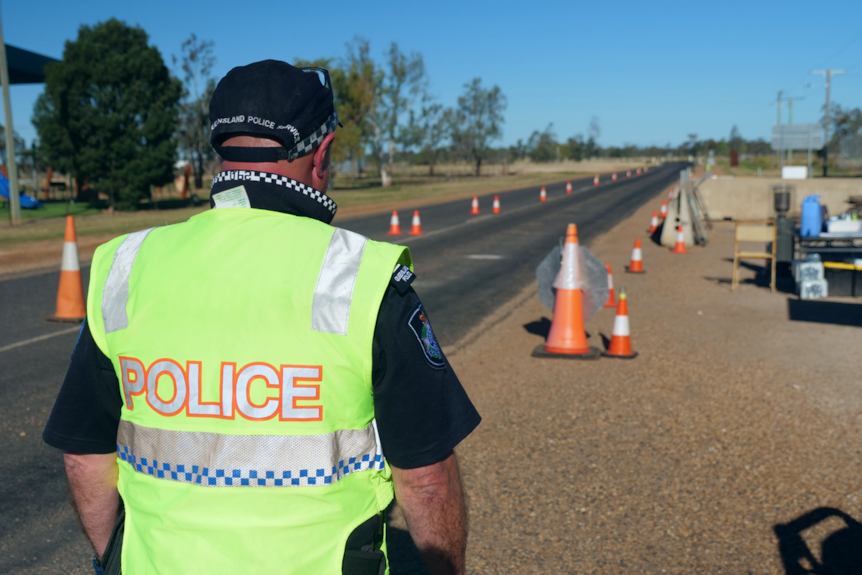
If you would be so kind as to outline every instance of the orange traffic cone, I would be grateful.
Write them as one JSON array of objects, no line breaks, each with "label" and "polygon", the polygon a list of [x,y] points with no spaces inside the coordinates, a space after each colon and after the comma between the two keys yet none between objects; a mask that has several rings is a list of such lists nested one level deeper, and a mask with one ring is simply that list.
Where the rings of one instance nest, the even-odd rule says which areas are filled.
[{"label": "orange traffic cone", "polygon": [[79,263],[75,224],[73,216],[69,215],[66,219],[60,278],[56,304],[56,312],[54,316],[49,316],[45,319],[49,321],[74,323],[82,321],[87,315]]},{"label": "orange traffic cone", "polygon": [[411,229],[408,235],[415,236],[422,235],[421,222],[418,210],[415,210],[413,215]]},{"label": "orange traffic cone", "polygon": [[671,200],[673,199],[673,187],[671,187],[671,189],[669,191],[668,199]]},{"label": "orange traffic cone", "polygon": [[645,174],[648,173],[648,167],[646,167],[645,166],[644,171]]},{"label": "orange traffic cone", "polygon": [[683,230],[683,226],[678,226],[676,243],[674,248],[671,251],[671,253],[683,254],[687,254],[684,237]]},{"label": "orange traffic cone", "polygon": [[650,228],[649,233],[651,234],[655,233],[658,229],[659,225],[659,221],[658,212],[654,211],[652,216]]},{"label": "orange traffic cone", "polygon": [[477,196],[474,196],[472,201],[470,215],[478,215],[480,214],[478,198]]},{"label": "orange traffic cone", "polygon": [[608,276],[609,298],[604,307],[608,308],[612,308],[618,306],[615,300],[613,282],[611,268],[610,264],[606,264]]},{"label": "orange traffic cone", "polygon": [[617,175],[616,173],[612,173],[612,181],[615,182],[617,181]]},{"label": "orange traffic cone", "polygon": [[629,273],[644,273],[642,258],[642,252],[640,239],[636,239],[632,253],[630,265],[625,269]]},{"label": "orange traffic cone", "polygon": [[660,216],[662,220],[666,219],[667,215],[667,202],[663,200],[661,204],[660,215]]},{"label": "orange traffic cone", "polygon": [[397,211],[393,210],[391,217],[390,224],[390,228],[387,234],[391,236],[396,235],[401,235],[400,223]]},{"label": "orange traffic cone", "polygon": [[499,214],[501,213],[501,209],[499,197],[495,195],[494,197],[492,209],[492,213],[495,214]]},{"label": "orange traffic cone", "polygon": [[598,359],[599,349],[588,346],[583,319],[577,229],[575,224],[568,224],[565,242],[563,250],[561,268],[553,285],[556,289],[556,293],[553,318],[547,340],[544,345],[539,346],[531,353],[535,357],[556,357],[576,359]]},{"label": "orange traffic cone", "polygon": [[546,191],[544,186],[542,186],[540,192],[540,202],[545,202],[547,198],[547,196]]},{"label": "orange traffic cone", "polygon": [[566,194],[571,194],[572,192],[572,186],[571,181],[567,181],[566,188]]},{"label": "orange traffic cone", "polygon": [[597,173],[594,178],[594,186],[599,186],[599,176]]},{"label": "orange traffic cone", "polygon": [[625,291],[621,291],[616,317],[614,321],[612,336],[608,350],[602,353],[603,356],[608,357],[626,359],[630,359],[635,358],[638,354],[632,351],[630,336],[630,332],[629,319],[627,313],[627,297]]},{"label": "orange traffic cone", "polygon": [[627,170],[626,175],[627,178],[631,178],[631,171],[629,170]]}]

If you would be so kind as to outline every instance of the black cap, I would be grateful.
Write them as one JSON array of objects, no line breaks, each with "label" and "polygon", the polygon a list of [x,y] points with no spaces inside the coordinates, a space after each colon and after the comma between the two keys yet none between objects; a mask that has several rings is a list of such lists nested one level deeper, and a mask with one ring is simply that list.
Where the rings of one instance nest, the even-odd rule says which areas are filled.
[{"label": "black cap", "polygon": [[[331,88],[323,86],[317,72],[308,72],[281,61],[267,60],[232,69],[218,84],[211,99],[209,113],[211,128],[210,142],[221,158],[241,162],[273,162],[283,159],[292,160],[310,153],[338,123]],[[257,148],[223,147],[220,143],[235,135],[252,135],[276,140],[283,145],[279,148]]]}]

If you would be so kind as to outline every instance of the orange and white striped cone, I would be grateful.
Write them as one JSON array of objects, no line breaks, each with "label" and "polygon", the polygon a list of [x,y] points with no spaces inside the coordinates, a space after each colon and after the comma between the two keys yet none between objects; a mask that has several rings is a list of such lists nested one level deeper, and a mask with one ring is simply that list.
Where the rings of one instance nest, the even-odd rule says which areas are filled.
[{"label": "orange and white striped cone", "polygon": [[623,289],[621,292],[613,327],[612,337],[608,349],[601,354],[606,357],[625,359],[633,359],[638,355],[637,352],[633,352],[631,345],[629,320],[627,312],[627,297],[626,293]]},{"label": "orange and white striped cone", "polygon": [[672,186],[669,191],[668,198],[670,200],[672,200],[673,199],[673,195],[674,191]]},{"label": "orange and white striped cone", "polygon": [[649,232],[650,234],[654,234],[658,229],[659,225],[659,221],[658,212],[654,211],[652,216],[650,228]]},{"label": "orange and white striped cone", "polygon": [[390,224],[390,228],[387,235],[394,236],[401,235],[400,223],[397,211],[393,210],[391,217]]},{"label": "orange and white striped cone", "polygon": [[660,216],[662,220],[666,219],[667,217],[667,203],[664,199],[661,204],[660,212]]},{"label": "orange and white striped cone", "polygon": [[636,176],[640,176],[641,174],[641,170],[639,167],[636,171]]},{"label": "orange and white striped cone", "polygon": [[86,310],[79,262],[75,224],[73,216],[69,215],[66,219],[60,278],[56,303],[56,313],[45,318],[49,321],[76,323],[82,321],[86,316]]},{"label": "orange and white striped cone", "polygon": [[677,229],[677,237],[675,247],[671,251],[671,253],[682,254],[687,254],[683,230],[683,226],[679,225]]},{"label": "orange and white striped cone", "polygon": [[494,197],[492,209],[492,213],[495,214],[500,214],[501,212],[501,207],[500,203],[499,196],[495,195]]},{"label": "orange and white striped cone", "polygon": [[593,181],[594,186],[599,186],[599,176],[600,175],[596,174]]},{"label": "orange and white striped cone", "polygon": [[616,173],[612,173],[612,182],[616,182],[617,180],[617,175]]},{"label": "orange and white striped cone", "polygon": [[644,273],[642,257],[642,251],[640,239],[636,239],[632,253],[630,265],[625,268],[628,273]]},{"label": "orange and white striped cone", "polygon": [[539,201],[542,202],[546,202],[547,200],[547,194],[544,186],[542,186],[540,192],[540,197]]},{"label": "orange and white striped cone", "polygon": [[631,178],[631,171],[629,170],[627,170],[626,175],[627,178]]},{"label": "orange and white striped cone", "polygon": [[648,167],[646,167],[645,166],[644,171],[645,174],[648,173]]},{"label": "orange and white striped cone", "polygon": [[417,236],[422,235],[421,222],[419,212],[418,210],[415,210],[413,214],[412,221],[411,230],[408,234],[412,236]]},{"label": "orange and white striped cone", "polygon": [[606,264],[606,267],[608,275],[609,299],[604,306],[606,308],[613,308],[617,306],[615,299],[613,281],[612,273],[610,264]]},{"label": "orange and white striped cone", "polygon": [[480,214],[478,197],[474,196],[472,200],[470,215],[478,215]]},{"label": "orange and white striped cone", "polygon": [[566,194],[572,194],[572,186],[571,181],[567,181],[566,188]]},{"label": "orange and white striped cone", "polygon": [[584,326],[582,306],[582,291],[580,277],[577,229],[575,224],[568,224],[560,270],[553,285],[556,289],[553,318],[546,342],[533,350],[533,357],[552,357],[576,359],[598,359],[599,350],[588,345]]}]

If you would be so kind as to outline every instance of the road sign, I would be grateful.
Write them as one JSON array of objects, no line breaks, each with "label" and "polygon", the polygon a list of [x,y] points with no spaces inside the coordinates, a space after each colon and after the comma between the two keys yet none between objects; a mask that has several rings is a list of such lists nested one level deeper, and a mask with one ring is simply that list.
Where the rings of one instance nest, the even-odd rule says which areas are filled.
[{"label": "road sign", "polygon": [[772,148],[776,150],[798,150],[819,149],[823,144],[823,129],[821,124],[815,123],[810,124],[779,124],[773,125],[772,132]]}]

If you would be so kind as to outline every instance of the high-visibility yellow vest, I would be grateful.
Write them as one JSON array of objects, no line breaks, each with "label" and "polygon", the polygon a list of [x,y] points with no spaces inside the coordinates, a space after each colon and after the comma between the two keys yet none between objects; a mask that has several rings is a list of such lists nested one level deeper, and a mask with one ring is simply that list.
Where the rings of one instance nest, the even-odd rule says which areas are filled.
[{"label": "high-visibility yellow vest", "polygon": [[393,498],[392,475],[383,457],[375,425],[371,382],[373,333],[380,303],[396,264],[411,265],[409,250],[307,219],[258,209],[212,209],[180,224],[128,234],[102,245],[93,256],[88,302],[88,324],[98,347],[113,361],[124,403],[118,436],[119,490],[127,508],[121,570],[126,574],[340,573],[346,539],[355,527],[384,510]]}]

